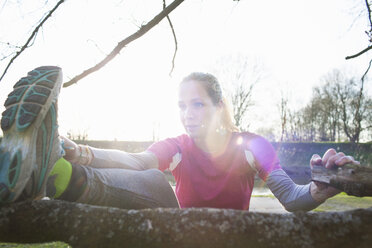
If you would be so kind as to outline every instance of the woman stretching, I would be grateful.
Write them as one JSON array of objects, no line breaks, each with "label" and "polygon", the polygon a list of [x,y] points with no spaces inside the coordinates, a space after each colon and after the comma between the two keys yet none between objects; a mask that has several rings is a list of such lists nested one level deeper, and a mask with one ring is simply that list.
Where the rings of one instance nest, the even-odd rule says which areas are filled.
[{"label": "woman stretching", "polygon": [[[340,191],[322,184],[312,182],[306,185],[296,185],[282,169],[275,151],[270,143],[261,136],[246,132],[241,132],[234,126],[225,102],[219,82],[213,75],[204,73],[193,73],[184,78],[179,86],[179,97],[178,102],[180,117],[186,133],[174,138],[169,138],[152,144],[146,151],[139,153],[131,153],[115,150],[99,149],[83,145],[78,145],[69,139],[59,136],[57,121],[57,99],[62,80],[62,73],[60,67],[46,66],[34,69],[18,81],[6,100],[1,125],[4,135],[0,147],[0,203],[4,204],[27,199],[38,199],[46,195],[52,198],[91,204],[135,209],[161,207],[204,207],[248,210],[256,173],[267,183],[268,187],[288,211],[311,210]],[[330,168],[351,163],[359,164],[351,157],[330,148],[323,156],[313,155],[310,162],[310,166],[318,165]],[[176,181],[175,195],[162,172],[167,169],[171,171]]]}]

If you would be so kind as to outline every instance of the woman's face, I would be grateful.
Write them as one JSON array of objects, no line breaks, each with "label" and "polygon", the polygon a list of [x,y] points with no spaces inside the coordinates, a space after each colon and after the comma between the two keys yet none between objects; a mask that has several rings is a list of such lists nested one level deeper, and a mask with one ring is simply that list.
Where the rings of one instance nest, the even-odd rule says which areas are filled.
[{"label": "woman's face", "polygon": [[193,138],[205,138],[209,134],[213,134],[219,126],[220,121],[220,117],[222,109],[221,105],[214,105],[209,95],[200,82],[192,80],[181,83],[179,90],[179,102],[178,102],[180,113],[180,118],[183,125],[187,133]]}]

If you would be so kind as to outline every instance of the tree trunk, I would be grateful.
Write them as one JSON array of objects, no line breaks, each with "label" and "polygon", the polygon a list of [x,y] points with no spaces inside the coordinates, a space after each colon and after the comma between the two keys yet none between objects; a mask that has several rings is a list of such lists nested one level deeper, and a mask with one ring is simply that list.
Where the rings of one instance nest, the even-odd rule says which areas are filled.
[{"label": "tree trunk", "polygon": [[251,213],[247,211],[220,209],[197,208],[185,209],[160,209],[130,210],[102,207],[52,200],[22,202],[3,207],[0,211],[0,241],[7,242],[27,243],[59,241],[63,241],[75,247],[160,247],[164,248],[201,247],[205,248],[232,247],[236,248],[243,247],[338,247],[370,247],[372,240],[372,208],[341,212],[307,213],[300,212],[295,214]]}]

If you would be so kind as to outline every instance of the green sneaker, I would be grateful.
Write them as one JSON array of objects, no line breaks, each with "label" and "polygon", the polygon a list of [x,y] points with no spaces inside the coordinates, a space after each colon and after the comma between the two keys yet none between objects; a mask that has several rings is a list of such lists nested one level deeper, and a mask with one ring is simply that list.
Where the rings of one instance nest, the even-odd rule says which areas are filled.
[{"label": "green sneaker", "polygon": [[28,73],[26,77],[21,78],[14,86],[14,90],[9,94],[7,99],[4,104],[6,110],[2,113],[1,126],[3,133],[3,137],[0,144],[0,204],[8,203],[20,200],[42,198],[45,194],[45,187],[48,176],[55,163],[64,153],[59,138],[57,120],[57,100],[60,90],[62,82],[62,71],[59,67],[51,66],[39,67]]}]

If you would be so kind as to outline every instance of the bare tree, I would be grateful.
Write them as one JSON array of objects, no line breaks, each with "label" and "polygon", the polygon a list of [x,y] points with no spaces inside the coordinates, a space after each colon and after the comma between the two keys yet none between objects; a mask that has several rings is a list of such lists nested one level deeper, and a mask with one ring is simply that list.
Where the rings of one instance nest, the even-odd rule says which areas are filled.
[{"label": "bare tree", "polygon": [[[366,31],[365,32],[367,36],[369,43],[367,47],[363,49],[359,52],[353,55],[348,56],[345,58],[346,60],[355,58],[361,56],[361,55],[366,53],[370,50],[372,49],[372,20],[371,7],[372,1],[370,0],[364,0],[365,10],[363,10],[367,13],[365,15],[368,17],[369,29]],[[363,82],[366,76],[369,71],[372,64],[372,59],[371,59],[367,68],[361,79]]]},{"label": "bare tree", "polygon": [[281,126],[281,141],[339,141],[343,138],[348,140],[353,143],[359,143],[361,135],[366,130],[372,129],[372,98],[366,94],[364,86],[366,78],[362,80],[347,76],[339,70],[334,69],[323,77],[324,84],[318,87],[314,87],[312,97],[309,103],[303,108],[297,111],[291,111],[288,105],[288,99],[282,94],[278,108],[280,116]]},{"label": "bare tree", "polygon": [[302,125],[301,121],[303,120],[303,114],[302,110],[296,111],[290,108],[289,99],[289,93],[285,93],[281,90],[281,96],[280,100],[278,104],[278,109],[280,117],[281,136],[280,139],[281,142],[286,141],[300,141],[303,139],[302,134]]},{"label": "bare tree", "polygon": [[263,67],[256,59],[248,57],[244,55],[236,55],[234,56],[229,56],[223,57],[216,63],[216,67],[212,70],[218,77],[221,81],[227,93],[227,98],[231,101],[235,125],[243,131],[247,130],[249,126],[249,122],[246,120],[249,108],[254,105],[253,98],[253,92],[255,85],[263,79]]},{"label": "bare tree", "polygon": [[71,139],[72,140],[83,142],[88,141],[88,131],[87,129],[81,130],[74,130],[70,129],[67,133],[67,138]]},{"label": "bare tree", "polygon": [[281,136],[280,141],[282,142],[284,139],[284,137],[287,132],[287,127],[288,109],[288,97],[284,96],[283,92],[281,92],[281,97],[279,107],[280,118],[281,126]]},{"label": "bare tree", "polygon": [[341,129],[344,135],[351,143],[359,143],[361,133],[365,130],[371,127],[370,116],[372,115],[371,108],[372,99],[366,95],[364,87],[365,79],[359,80],[352,77],[348,77],[339,70],[333,70],[324,77],[325,84],[319,87],[315,87],[311,101],[304,110],[304,125],[310,127],[312,139],[323,141],[335,141],[336,139],[340,140],[341,136]]},{"label": "bare tree", "polygon": [[290,128],[287,135],[290,141],[303,141],[312,142],[316,140],[318,127],[317,125],[318,123],[317,115],[318,111],[318,103],[311,98],[310,104],[309,102],[305,107],[300,109],[296,111],[292,111],[288,110],[289,122]]},{"label": "bare tree", "polygon": [[365,122],[366,124],[365,129],[368,130],[369,135],[368,136],[369,139],[372,139],[372,132],[369,131],[370,130],[372,130],[372,100],[370,97],[366,102],[366,113],[367,111]]},{"label": "bare tree", "polygon": [[365,116],[366,107],[365,102],[365,97],[363,93],[363,79],[361,83],[359,90],[355,89],[359,86],[358,85],[354,78],[349,80],[342,83],[337,84],[337,90],[340,102],[341,113],[344,131],[350,142],[355,143],[359,143],[360,134],[364,129],[362,122]]},{"label": "bare tree", "polygon": [[318,122],[319,129],[320,139],[322,141],[336,141],[336,136],[340,127],[340,113],[338,95],[335,86],[332,81],[332,77],[325,78],[326,83],[320,87],[315,87],[313,93],[313,101],[317,104],[318,114],[317,112],[319,124]]},{"label": "bare tree", "polygon": [[301,123],[302,119],[302,115],[300,111],[293,111],[290,109],[288,109],[288,122],[289,128],[287,128],[287,136],[288,140],[295,141],[302,141],[303,137],[301,136],[302,128],[301,130],[302,125]]},{"label": "bare tree", "polygon": [[241,130],[244,130],[243,123],[242,123],[247,111],[249,107],[253,105],[252,100],[252,93],[254,84],[252,84],[247,87],[242,83],[237,85],[234,92],[230,95],[233,106],[233,113],[235,124],[236,126],[240,127]]}]

